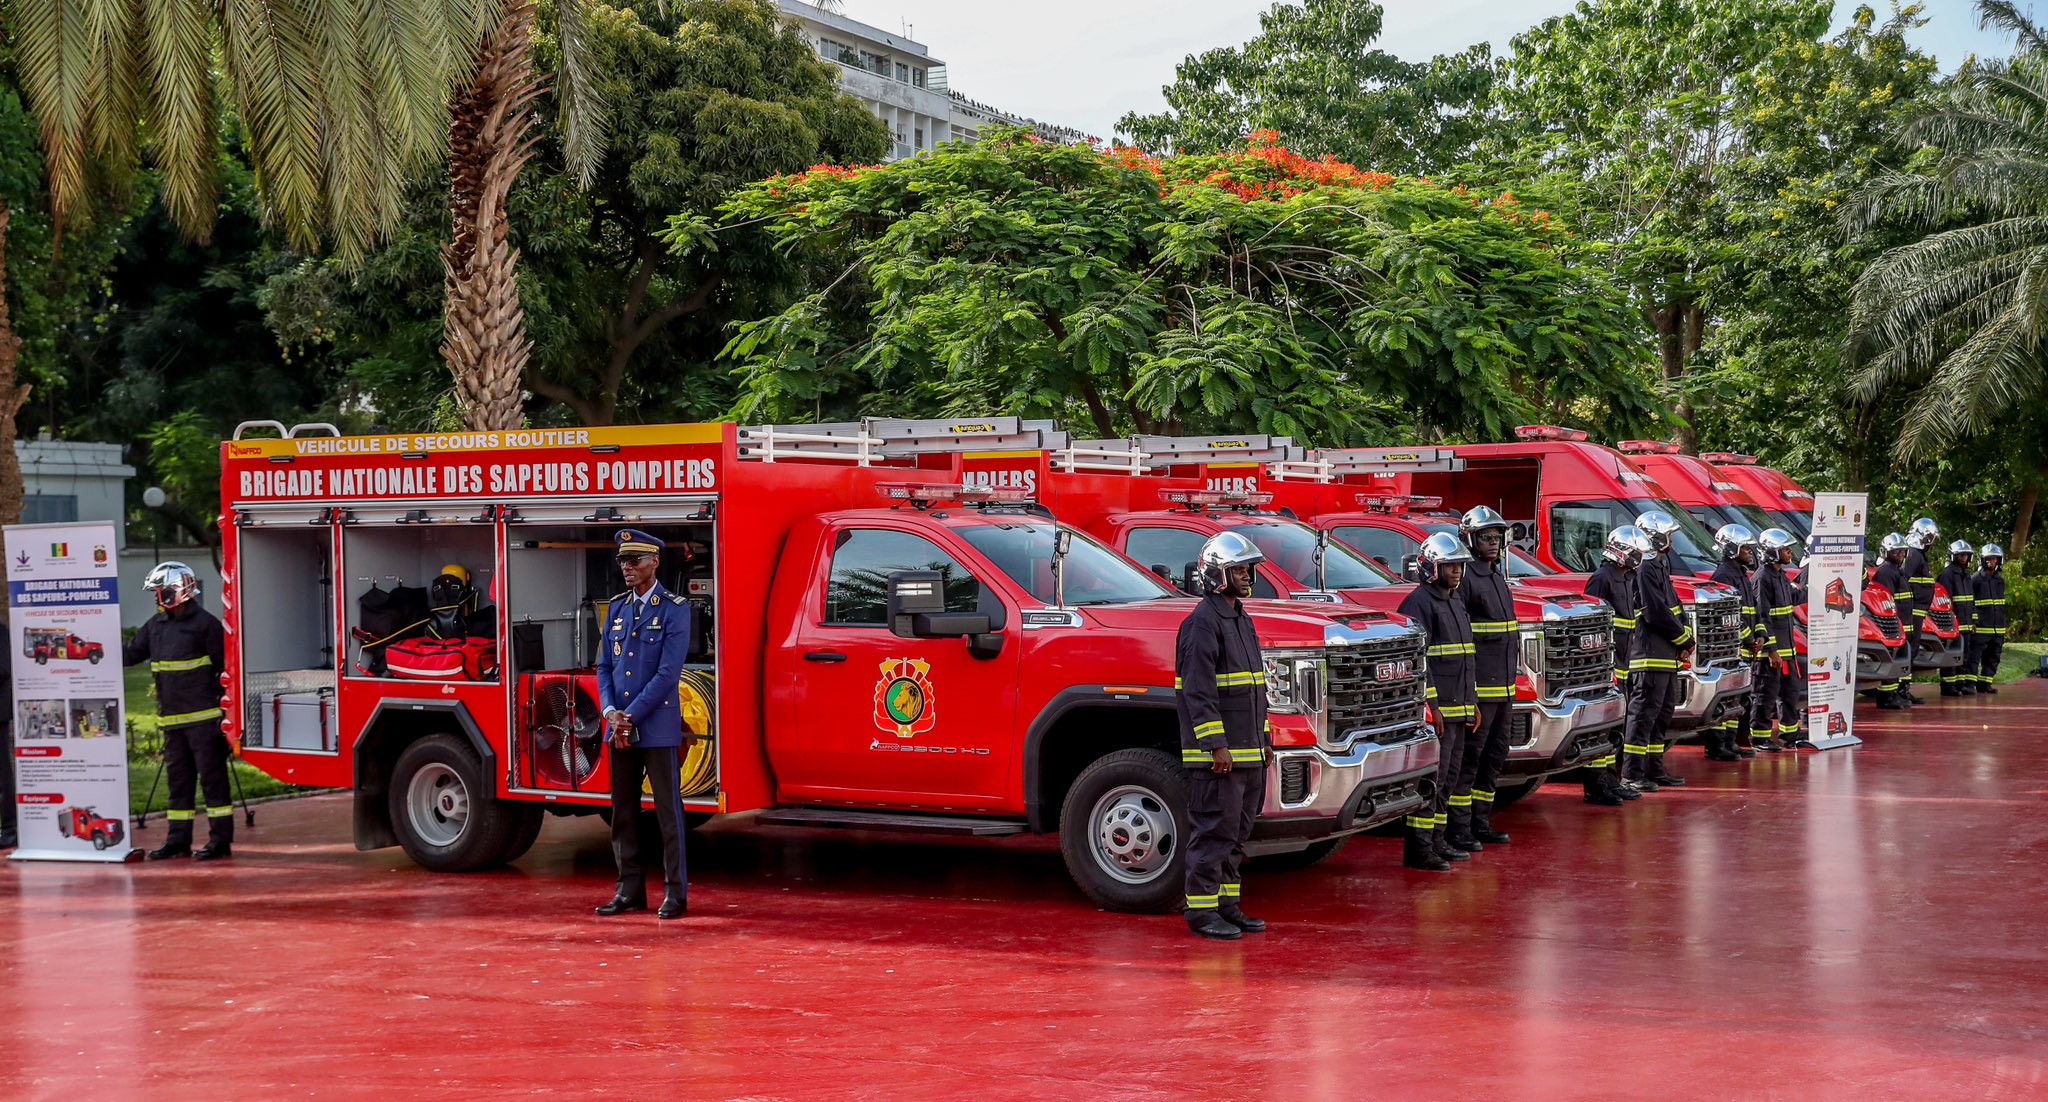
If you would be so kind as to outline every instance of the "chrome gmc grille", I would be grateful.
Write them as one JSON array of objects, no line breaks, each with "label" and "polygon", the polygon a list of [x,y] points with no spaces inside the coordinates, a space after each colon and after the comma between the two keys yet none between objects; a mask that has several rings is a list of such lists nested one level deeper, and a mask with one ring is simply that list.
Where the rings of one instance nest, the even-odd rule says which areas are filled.
[{"label": "chrome gmc grille", "polygon": [[1387,744],[1402,742],[1413,736],[1413,728],[1424,722],[1424,637],[1418,633],[1351,646],[1330,648],[1327,653],[1327,732],[1332,743],[1350,743],[1352,731],[1376,731],[1372,741]]},{"label": "chrome gmc grille", "polygon": [[1696,667],[1737,660],[1740,640],[1740,601],[1738,597],[1730,597],[1700,601],[1692,609],[1696,648],[1692,661]]},{"label": "chrome gmc grille", "polygon": [[1566,619],[1545,622],[1543,668],[1539,672],[1538,695],[1546,700],[1555,700],[1577,690],[1603,689],[1614,684],[1612,661],[1612,617],[1611,612],[1596,610]]}]

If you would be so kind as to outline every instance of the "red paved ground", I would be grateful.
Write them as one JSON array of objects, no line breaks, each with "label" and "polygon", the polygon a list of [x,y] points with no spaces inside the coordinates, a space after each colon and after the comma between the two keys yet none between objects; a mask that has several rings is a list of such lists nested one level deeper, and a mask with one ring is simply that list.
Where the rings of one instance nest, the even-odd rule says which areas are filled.
[{"label": "red paved ground", "polygon": [[2042,869],[2048,686],[2037,681],[1997,698],[1933,705],[1904,722],[1872,710],[1858,724],[1868,746],[1711,767],[1690,747],[1677,757],[1695,785],[1614,811],[1583,806],[1569,789],[1546,789],[1500,819],[1517,840],[1448,875],[1402,872],[1396,842],[1367,838],[1319,870],[1248,878],[1247,903],[1275,929],[1235,945],[1196,941],[1174,919],[1104,915],[1082,904],[1044,840],[991,845],[715,828],[693,843],[694,913],[685,923],[596,919],[588,910],[610,894],[609,854],[597,820],[556,821],[517,869],[461,878],[420,873],[395,850],[363,854],[349,848],[343,798],[264,805],[231,867],[9,865],[0,871],[0,1089],[6,1098],[95,1098],[597,1094],[685,1098],[1643,1098],[2048,1098],[2048,873]]}]

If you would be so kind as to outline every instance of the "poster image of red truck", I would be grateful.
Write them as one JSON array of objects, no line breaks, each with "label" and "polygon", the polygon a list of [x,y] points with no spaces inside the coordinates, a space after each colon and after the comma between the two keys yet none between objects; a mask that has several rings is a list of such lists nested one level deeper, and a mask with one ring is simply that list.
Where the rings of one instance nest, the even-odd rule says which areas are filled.
[{"label": "poster image of red truck", "polygon": [[1824,606],[1830,610],[1847,616],[1856,614],[1856,599],[1850,595],[1847,584],[1840,579],[1833,579],[1827,585],[1824,591]]},{"label": "poster image of red truck", "polygon": [[124,825],[120,819],[100,816],[94,808],[72,805],[62,810],[58,816],[59,830],[62,835],[91,843],[96,850],[104,850],[121,842],[124,837]]},{"label": "poster image of red truck", "polygon": [[55,740],[67,738],[68,710],[65,700],[54,700],[23,700],[18,702],[18,720],[17,737],[22,740]]},{"label": "poster image of red truck", "polygon": [[41,628],[25,628],[23,635],[23,657],[31,659],[39,665],[46,665],[53,660],[85,661],[95,665],[106,656],[103,643],[84,639],[65,629]]}]

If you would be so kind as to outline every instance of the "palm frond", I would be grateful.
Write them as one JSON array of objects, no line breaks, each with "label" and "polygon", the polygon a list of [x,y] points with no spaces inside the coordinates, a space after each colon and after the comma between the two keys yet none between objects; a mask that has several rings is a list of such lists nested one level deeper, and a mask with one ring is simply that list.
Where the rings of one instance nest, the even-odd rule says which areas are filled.
[{"label": "palm frond", "polygon": [[559,39],[561,50],[561,96],[565,163],[580,187],[587,189],[594,180],[609,140],[610,104],[595,72],[591,42],[591,8],[587,0],[561,0],[559,11]]},{"label": "palm frond", "polygon": [[163,200],[174,221],[187,234],[202,241],[208,238],[215,215],[218,189],[214,158],[218,143],[212,67],[215,38],[205,0],[144,0],[142,66],[145,83],[145,119],[156,160],[163,174]]},{"label": "palm frond", "polygon": [[279,225],[296,247],[313,252],[328,216],[322,174],[321,71],[314,57],[315,36],[300,5],[286,0],[221,0],[225,60],[228,80],[246,128],[258,185],[267,197],[266,217]]},{"label": "palm frond", "polygon": [[92,109],[91,73],[93,69],[88,4],[83,0],[13,0],[8,9],[17,35],[20,77],[30,105],[38,119],[51,195],[52,212],[59,224],[87,209],[89,127]]},{"label": "palm frond", "polygon": [[1979,0],[1978,9],[1980,30],[2000,31],[2013,36],[2016,52],[2038,55],[2048,49],[2048,37],[2040,26],[2010,0]]}]

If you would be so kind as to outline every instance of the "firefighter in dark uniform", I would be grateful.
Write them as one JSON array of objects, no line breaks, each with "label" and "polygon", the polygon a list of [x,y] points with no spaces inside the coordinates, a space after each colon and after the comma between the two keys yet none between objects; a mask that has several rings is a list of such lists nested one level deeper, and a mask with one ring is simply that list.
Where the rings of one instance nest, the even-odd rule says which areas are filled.
[{"label": "firefighter in dark uniform", "polygon": [[1478,704],[1477,721],[1468,734],[1457,789],[1471,792],[1466,806],[1450,805],[1448,840],[1453,848],[1476,853],[1487,844],[1507,844],[1511,836],[1493,829],[1490,821],[1496,781],[1508,759],[1511,720],[1521,649],[1519,625],[1503,559],[1509,525],[1496,510],[1482,505],[1467,511],[1461,518],[1460,531],[1473,558],[1459,587],[1472,625]]},{"label": "firefighter in dark uniform", "polygon": [[[146,855],[151,861],[186,856],[202,862],[229,857],[235,828],[228,770],[230,748],[222,731],[221,676],[225,663],[223,628],[219,620],[201,606],[199,578],[181,562],[164,562],[151,569],[142,586],[154,596],[158,610],[124,646],[124,666],[149,663],[156,690],[168,800],[166,842]],[[208,843],[196,852],[192,849],[195,821],[195,775],[207,801]]]},{"label": "firefighter in dark uniform", "polygon": [[1405,866],[1428,871],[1447,871],[1452,861],[1471,859],[1469,853],[1448,844],[1449,809],[1469,805],[1470,790],[1455,790],[1469,727],[1477,719],[1477,682],[1474,661],[1476,650],[1470,616],[1458,590],[1472,557],[1462,541],[1446,533],[1436,533],[1424,540],[1418,553],[1417,570],[1420,583],[1403,601],[1398,609],[1426,633],[1427,642],[1428,687],[1426,691],[1438,717],[1439,761],[1434,806],[1407,817],[1408,832],[1404,850]]},{"label": "firefighter in dark uniform", "polygon": [[1266,924],[1241,910],[1243,851],[1263,800],[1269,729],[1263,658],[1252,619],[1241,603],[1251,593],[1253,567],[1265,559],[1254,544],[1238,533],[1226,532],[1209,538],[1200,549],[1199,567],[1205,595],[1179,628],[1176,649],[1176,696],[1183,764],[1187,769],[1189,835],[1185,873],[1186,920],[1194,934],[1224,940],[1237,940],[1243,933],[1264,931]]},{"label": "firefighter in dark uniform", "polygon": [[[1613,608],[1612,659],[1616,683],[1626,695],[1630,684],[1630,664],[1637,621],[1635,573],[1651,550],[1648,536],[1633,525],[1622,525],[1610,531],[1603,553],[1603,562],[1586,583],[1586,594],[1606,601]],[[1641,798],[1641,792],[1622,778],[1618,754],[1611,753],[1589,764],[1585,772],[1584,801],[1601,806],[1617,806],[1628,800]]]},{"label": "firefighter in dark uniform", "polygon": [[1762,676],[1753,689],[1754,701],[1751,724],[1761,748],[1772,751],[1789,750],[1798,746],[1806,674],[1797,657],[1795,631],[1799,591],[1784,569],[1791,562],[1797,541],[1788,531],[1771,527],[1758,537],[1763,561],[1756,574],[1756,598],[1763,620],[1762,661],[1758,668]]},{"label": "firefighter in dark uniform", "polygon": [[[1714,533],[1718,561],[1711,580],[1734,588],[1741,596],[1741,623],[1737,641],[1744,651],[1756,649],[1760,627],[1754,581],[1751,571],[1755,564],[1756,536],[1746,525],[1731,523],[1723,526]],[[1706,758],[1718,761],[1736,761],[1756,755],[1752,745],[1749,700],[1745,699],[1709,735]]]},{"label": "firefighter in dark uniform", "polygon": [[1949,545],[1949,562],[1937,579],[1937,584],[1949,595],[1965,650],[1965,661],[1957,666],[1945,669],[1941,676],[1941,695],[1951,697],[1976,695],[1975,669],[1968,662],[1975,626],[1975,602],[1972,587],[1971,568],[1976,550],[1965,540],[1956,540]]},{"label": "firefighter in dark uniform", "polygon": [[1903,709],[1916,702],[1905,686],[1910,683],[1912,638],[1916,630],[1917,619],[1914,614],[1913,597],[1906,568],[1909,548],[1905,535],[1895,532],[1886,535],[1880,543],[1880,560],[1872,581],[1891,597],[1906,641],[1903,647],[1906,669],[1902,679],[1879,684],[1876,692],[1879,708],[1889,710]]},{"label": "firefighter in dark uniform", "polygon": [[1977,624],[1966,654],[1966,664],[1973,671],[1977,693],[1997,695],[1995,679],[2002,656],[2002,648],[2007,629],[2006,582],[2002,574],[2003,552],[1999,545],[1987,544],[1980,549],[1978,572],[1972,577],[1972,590]]},{"label": "firefighter in dark uniform", "polygon": [[1919,632],[1919,619],[1931,611],[1934,586],[1936,582],[1935,573],[1927,553],[1937,547],[1940,536],[1937,524],[1931,517],[1917,518],[1910,526],[1906,534],[1908,550],[1904,566],[1909,589],[1913,596],[1914,619],[1903,620],[1907,645],[1907,665],[1902,688],[1909,704],[1924,703],[1911,692],[1914,676],[1912,658]]},{"label": "firefighter in dark uniform", "polygon": [[1644,793],[1685,784],[1684,780],[1669,773],[1664,764],[1668,726],[1675,707],[1677,674],[1694,649],[1694,638],[1670,578],[1668,560],[1678,523],[1664,511],[1652,510],[1639,514],[1636,524],[1648,536],[1652,549],[1635,575],[1637,590],[1637,627],[1631,659],[1627,757],[1633,769],[1633,781]]},{"label": "firefighter in dark uniform", "polygon": [[691,610],[684,598],[669,592],[656,580],[664,541],[636,529],[615,532],[616,560],[630,589],[607,603],[608,624],[602,636],[597,663],[599,702],[607,726],[610,748],[611,837],[617,872],[617,887],[613,899],[594,908],[601,916],[646,910],[646,870],[638,826],[643,784],[650,790],[661,835],[665,894],[656,916],[661,919],[679,918],[687,912],[688,885],[681,799],[679,752],[685,737],[681,715],[679,685],[691,635]]}]

